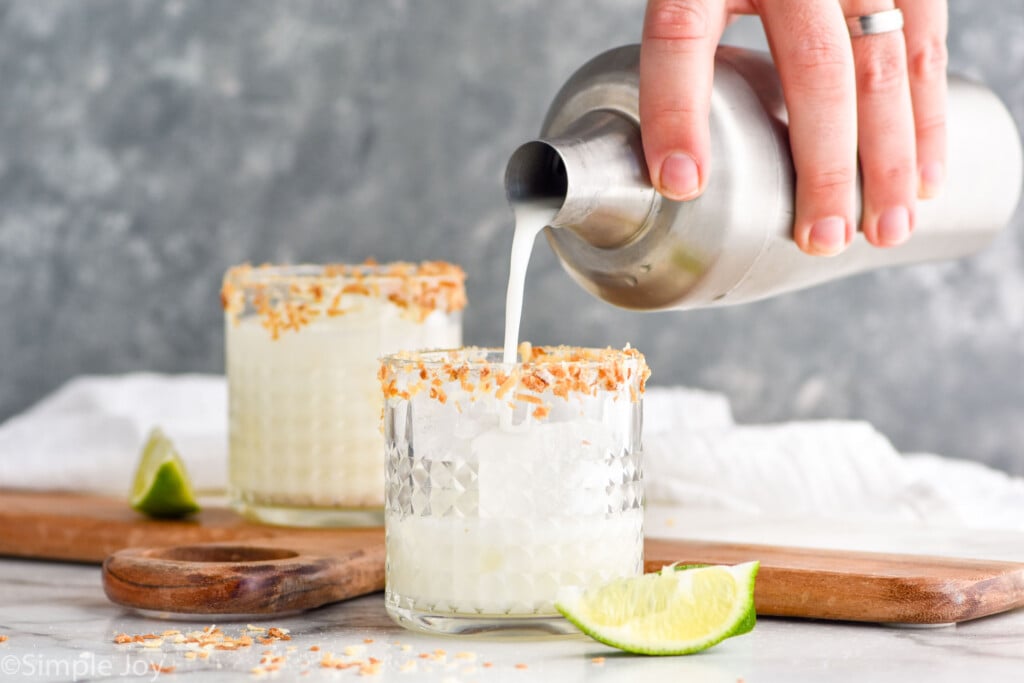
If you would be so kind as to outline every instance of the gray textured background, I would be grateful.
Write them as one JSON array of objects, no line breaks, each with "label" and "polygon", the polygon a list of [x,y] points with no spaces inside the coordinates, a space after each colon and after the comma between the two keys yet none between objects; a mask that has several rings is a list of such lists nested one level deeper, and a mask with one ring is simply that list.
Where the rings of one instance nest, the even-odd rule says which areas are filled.
[{"label": "gray textured background", "polygon": [[[236,262],[446,258],[462,263],[469,273],[471,303],[465,320],[467,343],[500,343],[510,230],[501,177],[510,150],[536,132],[550,97],[575,68],[598,51],[639,38],[643,6],[641,0],[562,0],[558,2],[309,0],[305,1],[23,0],[0,4],[0,417],[16,412],[76,374],[138,370],[220,371],[223,363],[218,286],[223,268]],[[872,420],[901,447],[976,459],[1024,474],[1024,213],[1019,209],[1012,225],[987,252],[966,261],[875,273],[750,306],[686,313],[641,314],[619,311],[592,299],[570,281],[543,243],[534,254],[526,297],[524,336],[536,342],[636,345],[647,353],[658,383],[681,383],[725,391],[745,422],[845,416]],[[950,45],[952,67],[989,82],[1024,123],[1024,2],[953,2]],[[730,41],[758,45],[760,30],[752,20],[731,29]]]}]

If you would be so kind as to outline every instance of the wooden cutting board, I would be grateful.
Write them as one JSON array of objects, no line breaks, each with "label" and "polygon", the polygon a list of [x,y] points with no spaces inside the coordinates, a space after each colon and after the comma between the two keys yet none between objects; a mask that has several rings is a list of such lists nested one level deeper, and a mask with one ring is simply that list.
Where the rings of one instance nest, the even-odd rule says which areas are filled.
[{"label": "wooden cutting board", "polygon": [[338,537],[335,530],[276,527],[249,522],[228,508],[206,506],[199,514],[182,521],[164,521],[148,519],[132,510],[125,499],[68,493],[35,493],[0,489],[0,555],[93,563],[100,564],[114,552],[128,547],[189,545],[214,542],[241,542],[287,536],[316,541],[330,542]]},{"label": "wooden cutting board", "polygon": [[[44,494],[0,491],[0,555],[98,563],[104,561],[103,586],[113,602],[150,611],[208,615],[277,614],[307,609],[382,590],[384,579],[384,538],[382,529],[301,529],[266,526],[247,522],[228,509],[208,508],[193,520],[176,522],[148,520],[131,511],[123,500],[71,494]],[[646,539],[646,571],[654,571],[671,562],[729,564],[756,559],[762,562],[754,594],[758,614],[765,615],[891,623],[928,624],[960,622],[1024,606],[1024,564],[994,561],[661,539]]]}]

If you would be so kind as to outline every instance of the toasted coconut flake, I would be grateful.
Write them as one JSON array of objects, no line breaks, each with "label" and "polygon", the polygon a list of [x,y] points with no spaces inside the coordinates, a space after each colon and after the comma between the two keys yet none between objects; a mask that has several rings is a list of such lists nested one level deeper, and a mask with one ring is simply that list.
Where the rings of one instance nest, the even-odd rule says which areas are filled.
[{"label": "toasted coconut flake", "polygon": [[[486,350],[474,347],[446,352],[404,352],[383,359],[378,376],[386,399],[400,398],[406,400],[426,389],[430,399],[445,403],[453,399],[460,408],[463,396],[474,402],[485,396],[509,402],[514,410],[518,403],[551,408],[550,399],[568,401],[574,397],[594,397],[603,392],[618,400],[640,401],[649,372],[643,356],[629,346],[623,350],[568,347],[531,347],[523,350],[529,360],[510,369],[488,363]],[[550,415],[550,410],[530,410],[538,420]]]},{"label": "toasted coconut flake", "polygon": [[368,262],[361,265],[334,264],[323,266],[253,266],[246,264],[229,269],[224,276],[220,296],[222,305],[229,320],[236,324],[248,308],[255,312],[273,339],[278,339],[285,330],[297,332],[319,316],[337,317],[348,313],[342,302],[362,298],[374,298],[388,301],[401,309],[404,314],[420,323],[436,310],[452,313],[460,311],[466,306],[464,271],[457,266],[442,262],[425,262],[417,264],[399,262],[383,265]]}]

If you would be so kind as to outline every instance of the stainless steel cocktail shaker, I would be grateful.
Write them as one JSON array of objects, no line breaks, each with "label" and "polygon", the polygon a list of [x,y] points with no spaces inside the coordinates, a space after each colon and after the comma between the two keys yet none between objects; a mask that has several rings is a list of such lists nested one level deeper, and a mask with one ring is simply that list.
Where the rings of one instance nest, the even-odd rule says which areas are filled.
[{"label": "stainless steel cocktail shaker", "polygon": [[557,201],[562,205],[545,232],[552,247],[572,277],[600,299],[630,309],[682,309],[747,302],[882,266],[964,256],[980,249],[1009,221],[1021,191],[1022,161],[1020,139],[1009,112],[992,92],[978,84],[952,76],[949,87],[947,180],[940,197],[918,202],[916,229],[908,243],[888,250],[873,247],[860,235],[840,256],[825,258],[803,254],[791,239],[795,186],[784,102],[778,77],[767,54],[730,47],[718,48],[710,122],[713,162],[705,193],[695,201],[677,202],[662,198],[651,186],[643,156],[638,119],[638,46],[626,46],[601,54],[577,71],[554,98],[538,140],[525,143],[513,153],[506,170],[506,188],[510,202]]}]

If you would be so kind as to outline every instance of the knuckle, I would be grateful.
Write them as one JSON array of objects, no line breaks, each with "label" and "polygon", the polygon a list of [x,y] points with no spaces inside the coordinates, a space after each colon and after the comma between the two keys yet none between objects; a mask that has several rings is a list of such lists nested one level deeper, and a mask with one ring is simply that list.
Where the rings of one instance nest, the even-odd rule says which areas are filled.
[{"label": "knuckle", "polygon": [[647,38],[672,42],[679,41],[697,41],[707,39],[710,35],[710,19],[708,9],[705,3],[698,0],[668,0],[652,4],[649,12]]},{"label": "knuckle", "polygon": [[904,193],[909,195],[911,191],[911,181],[914,177],[913,163],[908,159],[901,163],[889,163],[874,169],[866,169],[865,173],[873,183],[892,192],[905,191]]},{"label": "knuckle", "polygon": [[785,53],[784,60],[790,69],[794,86],[804,91],[829,93],[837,90],[837,84],[845,82],[848,74],[852,73],[852,56],[848,47],[826,34],[811,32],[797,40]]},{"label": "knuckle", "polygon": [[925,114],[918,114],[915,121],[915,132],[918,138],[923,138],[935,136],[944,136],[946,128],[946,118],[945,111],[941,110],[936,112]]},{"label": "knuckle", "polygon": [[701,125],[707,118],[707,110],[682,102],[665,103],[655,109],[641,110],[641,127],[645,141],[652,142],[660,141],[668,145],[672,140],[676,144],[683,143],[706,136],[706,124]]},{"label": "knuckle", "polygon": [[848,47],[838,40],[831,34],[822,30],[810,30],[800,36],[790,48],[788,55],[795,65],[806,68],[812,68],[821,64],[832,65],[848,66],[851,60]]},{"label": "knuckle", "polygon": [[934,37],[927,40],[911,45],[908,54],[909,71],[914,79],[924,81],[934,80],[945,76],[948,63],[948,53],[945,41],[938,37]]},{"label": "knuckle", "polygon": [[858,88],[861,93],[869,95],[874,94],[888,94],[904,86],[906,69],[903,54],[897,45],[891,44],[884,47],[866,50],[862,56],[858,68]]},{"label": "knuckle", "polygon": [[656,107],[651,107],[644,114],[644,118],[653,125],[666,127],[679,125],[681,121],[686,121],[698,119],[702,116],[706,116],[707,110],[698,106],[696,102],[676,101],[662,102]]},{"label": "knuckle", "polygon": [[856,174],[854,167],[843,166],[827,169],[819,169],[805,175],[802,181],[805,189],[814,197],[824,199],[833,199],[839,196],[840,192],[850,190],[855,182]]}]

